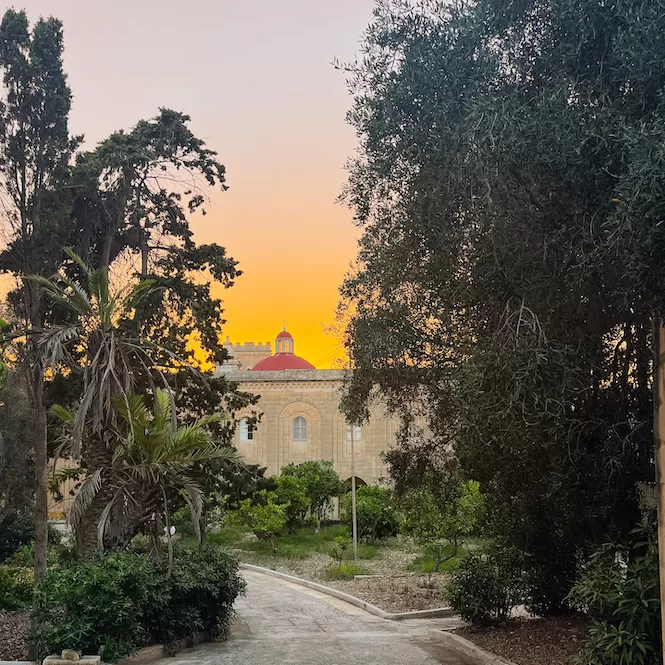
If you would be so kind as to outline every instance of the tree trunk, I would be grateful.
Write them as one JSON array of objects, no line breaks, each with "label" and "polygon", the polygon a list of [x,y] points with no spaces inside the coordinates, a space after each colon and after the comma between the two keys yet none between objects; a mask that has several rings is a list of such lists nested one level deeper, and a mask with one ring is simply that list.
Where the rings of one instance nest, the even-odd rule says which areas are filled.
[{"label": "tree trunk", "polygon": [[[73,525],[77,553],[81,556],[90,556],[99,549],[98,536],[98,525],[105,507],[111,499],[113,495],[105,478],[99,491],[84,513],[80,521]],[[100,469],[109,468],[111,464],[111,454],[103,440],[96,438],[92,441],[87,441],[82,455],[82,467],[86,475],[90,476]]]},{"label": "tree trunk", "polygon": [[44,401],[44,389],[43,372],[41,361],[37,360],[32,371],[33,386],[34,427],[33,440],[35,459],[35,514],[34,571],[35,582],[39,582],[46,573],[47,565],[48,531],[48,466],[47,443],[47,416]]},{"label": "tree trunk", "polygon": [[[34,577],[36,582],[40,581],[46,573],[47,565],[48,531],[48,463],[47,440],[47,416],[44,398],[44,370],[39,348],[34,337],[30,337],[28,344],[29,353],[28,358],[27,376],[34,414],[33,443],[35,459],[35,502]],[[38,331],[42,324],[40,313],[40,289],[35,283],[23,283],[23,300],[27,317],[33,332]]]}]

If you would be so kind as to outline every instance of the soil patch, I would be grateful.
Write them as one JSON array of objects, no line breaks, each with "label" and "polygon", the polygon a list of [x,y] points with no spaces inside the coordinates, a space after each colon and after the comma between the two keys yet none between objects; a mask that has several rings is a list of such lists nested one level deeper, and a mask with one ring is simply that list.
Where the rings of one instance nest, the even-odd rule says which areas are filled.
[{"label": "soil patch", "polygon": [[587,639],[589,623],[585,618],[578,616],[564,616],[539,619],[514,619],[500,626],[481,630],[466,628],[458,629],[457,633],[488,651],[513,662],[517,665],[573,665],[573,660]]},{"label": "soil patch", "polygon": [[353,595],[382,609],[387,612],[395,613],[440,608],[448,605],[442,592],[442,582],[438,576],[432,576],[431,585],[428,576],[415,574],[410,576],[369,578],[352,581],[325,581],[326,585]]},{"label": "soil patch", "polygon": [[12,612],[0,611],[0,660],[28,660],[28,636],[30,628],[30,612]]}]

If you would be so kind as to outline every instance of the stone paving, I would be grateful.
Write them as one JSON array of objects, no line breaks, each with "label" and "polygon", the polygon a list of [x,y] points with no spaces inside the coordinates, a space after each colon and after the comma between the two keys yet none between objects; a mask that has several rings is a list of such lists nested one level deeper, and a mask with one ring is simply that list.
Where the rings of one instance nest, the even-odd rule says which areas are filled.
[{"label": "stone paving", "polygon": [[426,637],[430,630],[452,625],[453,619],[415,620],[396,622],[383,620],[349,604],[313,590],[258,573],[244,571],[248,586],[247,595],[236,603],[237,616],[228,641],[202,644],[163,661],[165,665],[313,665],[466,665],[471,664]]}]

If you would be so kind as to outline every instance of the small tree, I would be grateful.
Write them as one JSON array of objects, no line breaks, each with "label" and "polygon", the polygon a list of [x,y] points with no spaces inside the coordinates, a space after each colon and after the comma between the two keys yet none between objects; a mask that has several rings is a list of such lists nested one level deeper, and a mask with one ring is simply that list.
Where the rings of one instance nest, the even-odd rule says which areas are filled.
[{"label": "small tree", "polygon": [[344,492],[345,487],[333,467],[332,461],[309,461],[299,464],[289,464],[282,469],[282,476],[290,476],[295,477],[302,481],[306,493],[309,498],[309,511],[321,519],[330,505],[332,499]]},{"label": "small tree", "polygon": [[286,512],[284,506],[278,505],[269,500],[263,505],[253,503],[251,499],[245,499],[239,503],[238,508],[227,516],[228,523],[247,527],[261,540],[269,540],[274,551],[275,548],[275,540],[282,532],[286,524]]},{"label": "small tree", "polygon": [[303,523],[310,507],[310,498],[307,493],[305,484],[302,479],[295,476],[283,475],[275,479],[277,487],[275,492],[269,493],[270,500],[274,503],[283,507],[285,512],[286,524],[290,532],[293,532],[297,526]]},{"label": "small tree", "polygon": [[[358,538],[366,540],[370,543],[396,535],[398,531],[398,522],[396,513],[393,505],[391,492],[386,488],[375,486],[364,486],[357,489],[356,496],[356,510],[358,533]],[[352,500],[351,493],[348,493],[342,503],[341,517],[344,522],[350,525],[352,520]]]},{"label": "small tree", "polygon": [[404,514],[403,530],[420,544],[433,556],[434,564],[432,572],[437,572],[445,562],[457,556],[463,543],[462,538],[476,532],[484,515],[484,499],[480,491],[479,484],[473,480],[455,487],[448,491],[435,491],[430,488],[416,488],[407,493],[400,501],[400,506]]}]

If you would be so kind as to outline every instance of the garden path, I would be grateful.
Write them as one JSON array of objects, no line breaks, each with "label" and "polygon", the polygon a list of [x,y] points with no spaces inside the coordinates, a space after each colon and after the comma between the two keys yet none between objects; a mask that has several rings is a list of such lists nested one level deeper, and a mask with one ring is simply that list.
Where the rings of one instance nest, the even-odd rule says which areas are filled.
[{"label": "garden path", "polygon": [[255,572],[244,571],[248,586],[246,595],[236,603],[237,616],[228,641],[202,644],[163,661],[167,665],[345,665],[469,665],[469,663],[427,638],[428,632],[453,620],[449,619],[394,622],[383,620],[349,604],[310,589]]}]

